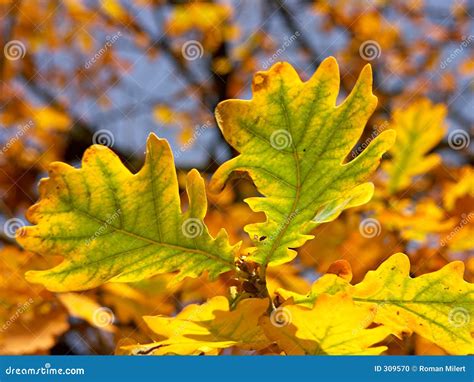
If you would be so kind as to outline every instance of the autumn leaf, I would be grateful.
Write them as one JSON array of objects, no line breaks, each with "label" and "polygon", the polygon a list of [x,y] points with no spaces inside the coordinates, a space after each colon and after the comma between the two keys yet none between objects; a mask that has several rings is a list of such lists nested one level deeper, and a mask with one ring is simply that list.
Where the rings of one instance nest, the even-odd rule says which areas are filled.
[{"label": "autumn leaf", "polygon": [[263,197],[250,198],[245,200],[255,212],[264,212],[267,218],[265,222],[249,225],[244,229],[254,240],[255,247],[250,251],[254,260],[263,264],[277,265],[287,262],[296,256],[296,252],[290,249],[299,247],[313,237],[308,233],[319,224],[335,219],[344,209],[366,203],[373,195],[373,184],[364,182],[377,167],[381,156],[390,146],[394,139],[394,131],[385,131],[376,138],[361,155],[346,164],[344,160],[360,137],[366,123],[376,105],[376,97],[371,93],[372,77],[370,65],[364,68],[352,92],[341,105],[335,106],[339,88],[339,76],[337,64],[333,57],[324,61],[309,81],[303,83],[294,69],[287,63],[277,63],[268,71],[256,73],[253,80],[253,100],[229,100],[219,103],[216,112],[217,120],[225,138],[241,154],[222,165],[214,175],[211,184],[213,190],[219,190],[233,171],[247,171]]},{"label": "autumn leaf", "polygon": [[309,308],[313,307],[314,303],[318,297],[324,294],[334,295],[340,292],[344,292],[348,290],[349,282],[346,280],[334,274],[325,274],[313,283],[309,292],[304,295],[281,288],[276,291],[276,294],[280,296],[285,300],[292,298],[295,304],[306,306]]},{"label": "autumn leaf", "polygon": [[447,130],[444,121],[447,111],[446,107],[441,104],[433,105],[429,99],[421,99],[404,109],[396,109],[393,113],[392,127],[396,130],[397,134],[396,142],[389,151],[392,156],[391,160],[385,163],[384,168],[387,172],[389,176],[388,189],[391,194],[407,187],[415,176],[423,174],[427,172],[440,163],[441,157],[437,154],[428,154],[441,140]]},{"label": "autumn leaf", "polygon": [[48,352],[50,348],[54,346],[58,337],[68,330],[69,326],[66,312],[53,294],[49,292],[41,285],[31,285],[23,277],[24,272],[32,267],[44,267],[46,263],[43,258],[20,250],[13,246],[6,246],[0,250],[0,355],[33,354]]},{"label": "autumn leaf", "polygon": [[430,273],[414,278],[410,278],[410,264],[407,256],[400,253],[392,256],[387,260],[376,270],[368,272],[363,281],[354,286],[334,275],[325,275],[314,283],[310,292],[306,295],[300,295],[279,289],[278,294],[285,298],[293,298],[294,302],[306,306],[312,306],[322,291],[328,292],[328,284],[336,292],[345,290],[359,306],[369,306],[373,304],[377,305],[377,313],[374,321],[391,329],[392,333],[400,336],[404,333],[410,334],[414,332],[433,342],[451,354],[468,354],[474,352],[474,343],[473,339],[474,323],[471,318],[474,314],[474,285],[463,280],[464,264],[459,261],[450,263],[438,271]]},{"label": "autumn leaf", "polygon": [[403,254],[396,254],[383,263],[377,270],[369,272],[362,282],[353,287],[351,294],[356,302],[367,304],[375,303],[378,307],[377,314],[375,321],[391,328],[393,333],[414,332],[433,342],[452,354],[468,354],[474,352],[474,322],[471,318],[474,314],[474,285],[463,280],[464,265],[461,261],[452,262],[437,271],[414,278],[410,278],[410,263],[408,257]]},{"label": "autumn leaf", "polygon": [[76,169],[63,163],[56,162],[50,165],[49,177],[40,183],[40,201],[29,209],[27,216],[34,226],[21,228],[17,233],[17,239],[20,244],[31,251],[46,255],[61,255],[65,259],[60,265],[45,271],[30,271],[25,275],[30,282],[43,284],[51,291],[86,290],[110,281],[123,282],[137,281],[160,273],[180,271],[173,280],[177,282],[185,277],[196,277],[207,271],[211,279],[233,268],[233,260],[238,247],[229,245],[225,231],[221,230],[215,239],[210,236],[203,220],[207,207],[203,180],[197,171],[191,171],[187,178],[188,208],[185,214],[181,211],[178,186],[171,151],[166,141],[150,135],[147,144],[147,152],[144,167],[136,174],[130,173],[113,152],[104,146],[95,145],[88,149],[84,155],[81,169]]},{"label": "autumn leaf", "polygon": [[265,312],[268,306],[268,299],[250,299],[242,300],[234,310],[230,311],[228,299],[222,296],[217,296],[202,305],[189,305],[175,317],[155,316],[145,316],[144,320],[153,332],[163,340],[144,345],[133,345],[125,348],[132,354],[151,354],[155,355],[174,354],[188,355],[197,354],[215,354],[220,349],[236,346],[242,349],[262,349],[270,344],[262,330],[258,325],[258,320]]},{"label": "autumn leaf", "polygon": [[[390,331],[383,326],[367,329],[374,321],[376,308],[372,306],[356,306],[347,293],[340,293],[333,296],[326,294],[321,295],[311,309],[298,305],[284,305],[278,308],[271,317],[262,317],[261,323],[266,335],[273,340],[289,355],[377,355],[386,350],[386,346],[372,346],[388,337]],[[276,319],[280,315],[280,322]]]}]

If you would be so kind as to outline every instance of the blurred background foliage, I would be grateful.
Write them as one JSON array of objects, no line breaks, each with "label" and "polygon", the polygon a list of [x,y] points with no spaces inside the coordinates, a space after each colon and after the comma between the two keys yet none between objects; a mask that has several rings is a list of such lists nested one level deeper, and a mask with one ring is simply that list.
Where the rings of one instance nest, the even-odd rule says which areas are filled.
[{"label": "blurred background foliage", "polygon": [[[24,270],[45,267],[46,260],[22,251],[16,245],[9,224],[24,225],[24,211],[37,200],[37,181],[45,175],[49,162],[60,160],[78,166],[84,150],[94,142],[111,147],[131,170],[136,171],[142,164],[146,137],[151,131],[170,140],[182,186],[186,170],[194,166],[207,178],[225,160],[236,154],[223,140],[212,113],[218,102],[231,98],[251,98],[250,87],[253,74],[280,61],[289,61],[306,80],[326,56],[336,56],[341,72],[340,100],[347,96],[364,64],[371,63],[374,74],[374,91],[380,102],[360,141],[347,159],[355,158],[384,128],[396,128],[398,139],[374,179],[377,193],[368,205],[344,213],[340,218],[315,230],[316,238],[298,251],[300,256],[292,263],[270,271],[269,289],[281,287],[305,294],[313,280],[328,270],[331,263],[341,258],[350,262],[355,282],[394,252],[403,251],[411,257],[413,276],[432,271],[457,258],[466,262],[466,279],[472,281],[474,245],[474,199],[473,148],[474,4],[468,1],[304,0],[240,0],[218,1],[109,0],[0,0],[0,35],[2,50],[0,57],[0,213],[3,225],[0,269],[0,353],[110,354],[118,344],[138,342],[149,334],[141,318],[145,314],[174,314],[187,304],[225,293],[233,281],[226,275],[211,283],[204,279],[186,280],[171,290],[165,288],[167,276],[159,276],[145,282],[124,285],[110,284],[86,293],[56,295],[23,280]],[[257,193],[246,174],[237,174],[221,195],[209,195],[209,209],[206,221],[213,235],[224,226],[234,241],[251,244],[242,227],[263,217],[251,211],[242,199]],[[390,354],[442,354],[442,350],[417,337],[390,342]]]}]

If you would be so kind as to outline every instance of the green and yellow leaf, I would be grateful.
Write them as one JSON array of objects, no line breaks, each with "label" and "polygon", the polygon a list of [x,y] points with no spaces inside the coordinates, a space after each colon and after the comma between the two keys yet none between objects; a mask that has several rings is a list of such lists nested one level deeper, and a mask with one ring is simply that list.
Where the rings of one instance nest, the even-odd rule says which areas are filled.
[{"label": "green and yellow leaf", "polygon": [[363,304],[375,303],[378,307],[377,314],[375,321],[391,328],[394,334],[409,333],[415,332],[433,342],[452,354],[465,354],[474,353],[474,295],[474,285],[463,280],[464,265],[461,261],[452,262],[437,271],[414,278],[410,278],[410,263],[407,256],[399,253],[391,257],[380,266],[377,270],[369,272],[361,283],[355,285],[350,293],[356,302]]},{"label": "green and yellow leaf", "polygon": [[384,167],[389,176],[388,191],[392,194],[407,187],[415,176],[423,174],[427,172],[440,163],[441,157],[437,154],[428,154],[442,139],[446,131],[446,127],[444,121],[447,111],[446,107],[442,104],[433,105],[429,99],[421,99],[404,109],[397,109],[393,113],[392,127],[396,130],[397,134],[396,142],[389,151],[392,156],[391,161],[387,161]]},{"label": "green and yellow leaf", "polygon": [[318,297],[324,294],[333,295],[338,293],[347,291],[350,284],[344,279],[334,274],[325,274],[313,283],[309,292],[304,295],[283,289],[279,289],[275,292],[285,300],[292,298],[295,304],[302,305],[311,308]]},{"label": "green and yellow leaf", "polygon": [[349,295],[344,292],[333,296],[326,294],[320,295],[311,309],[300,305],[284,305],[276,310],[274,317],[281,315],[280,323],[276,318],[262,317],[261,323],[266,335],[278,344],[281,349],[288,355],[377,355],[388,349],[384,346],[374,346],[390,335],[390,331],[384,326],[367,329],[373,322],[376,315],[376,306],[356,306]]},{"label": "green and yellow leaf", "polygon": [[392,256],[387,260],[376,270],[368,272],[362,282],[354,286],[334,275],[325,275],[313,285],[312,289],[308,295],[299,295],[289,292],[280,290],[279,294],[286,298],[293,297],[295,303],[300,303],[304,306],[312,306],[322,291],[328,291],[327,285],[331,285],[334,291],[344,290],[343,284],[346,283],[346,290],[352,297],[356,304],[363,306],[377,305],[377,313],[374,321],[391,329],[392,333],[400,336],[404,333],[416,333],[441,347],[451,354],[467,354],[474,353],[474,290],[474,285],[463,280],[464,264],[459,261],[450,263],[438,271],[430,273],[414,278],[410,278],[410,262],[406,255],[400,253]]},{"label": "green and yellow leaf", "polygon": [[209,233],[203,221],[207,208],[207,203],[203,179],[195,169],[188,174],[186,188],[190,204],[183,214],[180,205],[179,190],[171,151],[168,143],[152,134],[148,139],[145,164],[138,173],[132,174],[108,147],[94,145],[84,153],[81,170],[56,161],[50,165],[49,177],[40,182],[40,201],[29,209],[27,217],[35,226],[21,228],[17,233],[17,241],[24,247],[39,254],[64,256],[64,261],[56,267],[43,271],[30,271],[25,275],[30,282],[43,284],[50,290],[58,292],[89,289],[109,281],[120,282],[138,281],[162,273],[180,271],[173,280],[176,282],[186,277],[196,277],[206,271],[211,278],[231,269],[238,246],[229,246],[227,234],[222,229],[215,239]]},{"label": "green and yellow leaf", "polygon": [[217,354],[219,350],[234,346],[249,350],[259,350],[271,344],[258,324],[259,319],[266,311],[268,307],[268,299],[250,299],[242,300],[233,311],[230,311],[228,299],[222,296],[217,296],[202,305],[189,305],[175,317],[157,316],[145,316],[144,319],[149,327],[161,340],[154,343],[143,345],[132,345],[125,348],[132,354],[151,354],[155,355],[174,354],[186,355],[209,354]]},{"label": "green and yellow leaf", "polygon": [[352,92],[342,104],[335,106],[339,90],[339,75],[337,63],[333,57],[324,61],[309,81],[302,82],[293,67],[286,63],[277,63],[269,71],[259,72],[253,77],[253,100],[229,100],[219,103],[216,112],[217,120],[225,138],[241,154],[222,165],[215,174],[211,182],[211,188],[216,191],[222,188],[227,179],[233,171],[248,171],[262,196],[245,200],[255,212],[265,212],[267,221],[246,226],[245,230],[254,241],[255,247],[250,250],[253,260],[263,264],[278,265],[289,261],[297,255],[291,248],[298,248],[311,238],[310,231],[318,225],[335,219],[344,209],[366,203],[373,195],[373,184],[365,182],[378,165],[381,156],[394,142],[394,131],[386,131],[379,135],[362,154],[346,164],[345,159],[361,135],[367,121],[376,106],[377,100],[372,93],[372,75],[370,65],[364,68]]}]

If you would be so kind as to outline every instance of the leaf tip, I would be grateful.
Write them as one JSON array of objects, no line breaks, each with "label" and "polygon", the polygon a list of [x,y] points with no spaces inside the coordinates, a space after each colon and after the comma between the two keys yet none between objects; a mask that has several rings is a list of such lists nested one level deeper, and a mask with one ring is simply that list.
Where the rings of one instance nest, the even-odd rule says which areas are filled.
[{"label": "leaf tip", "polygon": [[36,284],[40,283],[40,279],[39,274],[41,273],[40,271],[30,270],[26,272],[25,271],[24,277],[25,275],[25,278],[29,283]]},{"label": "leaf tip", "polygon": [[360,77],[365,79],[369,79],[372,84],[373,75],[371,63],[367,63],[363,68],[361,72]]},{"label": "leaf tip", "polygon": [[201,180],[203,180],[201,175],[200,174],[198,170],[193,168],[187,174],[187,178],[188,182],[193,182]]},{"label": "leaf tip", "polygon": [[392,255],[386,262],[386,263],[391,265],[394,264],[398,265],[397,268],[405,273],[409,273],[410,269],[410,262],[409,257],[405,254],[401,252]]},{"label": "leaf tip", "polygon": [[332,71],[339,71],[339,66],[335,57],[331,56],[329,56],[322,61],[320,65],[320,68],[323,67],[327,70]]},{"label": "leaf tip", "polygon": [[394,144],[396,140],[396,135],[397,137],[396,131],[393,129],[388,129],[390,130],[385,130],[383,133],[385,137],[387,148],[387,150],[391,148]]},{"label": "leaf tip", "polygon": [[376,105],[378,101],[378,97],[374,95],[372,91],[373,85],[373,75],[372,68],[370,64],[366,64],[363,68],[360,74],[358,79],[357,84],[367,89],[367,93],[369,93],[374,103],[374,109]]},{"label": "leaf tip", "polygon": [[154,147],[156,146],[160,146],[168,143],[166,139],[161,139],[154,133],[153,132],[149,134],[147,138],[147,151],[148,151]]},{"label": "leaf tip", "polygon": [[464,277],[465,265],[463,261],[461,261],[457,260],[459,261],[454,261],[447,264],[443,267],[447,272],[451,272],[462,278]]}]

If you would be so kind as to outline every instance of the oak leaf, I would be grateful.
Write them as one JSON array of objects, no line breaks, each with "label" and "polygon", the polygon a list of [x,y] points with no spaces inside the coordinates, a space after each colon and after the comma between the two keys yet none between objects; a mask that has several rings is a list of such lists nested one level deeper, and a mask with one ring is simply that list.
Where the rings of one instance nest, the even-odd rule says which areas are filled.
[{"label": "oak leaf", "polygon": [[216,354],[218,350],[236,346],[242,349],[261,349],[271,344],[258,324],[258,320],[266,312],[268,305],[268,299],[246,299],[241,301],[234,310],[230,311],[228,299],[222,296],[217,296],[200,305],[195,304],[189,305],[175,317],[155,316],[145,316],[144,320],[153,332],[163,340],[144,345],[133,345],[126,348],[133,354],[151,354],[155,355],[174,354],[188,355],[197,354]]},{"label": "oak leaf", "polygon": [[180,271],[172,280],[176,282],[186,277],[197,277],[206,270],[211,278],[234,268],[233,259],[239,246],[229,246],[227,234],[222,229],[215,239],[208,232],[203,220],[207,207],[203,180],[197,171],[191,171],[187,178],[188,208],[186,212],[181,211],[178,185],[169,143],[151,134],[148,140],[145,164],[137,174],[130,173],[117,156],[107,147],[95,145],[88,149],[84,155],[81,169],[76,169],[64,163],[57,162],[50,164],[49,177],[40,182],[40,201],[28,210],[27,217],[34,225],[17,230],[17,241],[27,249],[41,254],[64,256],[65,260],[54,268],[44,271],[30,271],[25,275],[30,282],[44,284],[49,290],[58,291],[84,290],[98,286],[108,281],[123,282],[137,281],[161,273]]},{"label": "oak leaf", "polygon": [[250,250],[253,260],[263,264],[278,265],[289,261],[297,255],[291,248],[299,247],[313,237],[308,233],[319,224],[335,219],[344,209],[366,203],[373,196],[373,183],[364,183],[378,165],[380,157],[391,145],[394,139],[394,132],[389,130],[380,134],[360,156],[345,164],[345,158],[360,137],[366,123],[376,106],[376,97],[371,93],[372,75],[370,66],[365,67],[351,93],[343,103],[336,106],[339,87],[339,76],[337,64],[333,57],[324,61],[309,81],[303,83],[294,69],[288,63],[277,63],[268,71],[256,73],[253,80],[253,99],[249,101],[239,100],[229,100],[221,102],[216,109],[216,117],[225,139],[241,154],[222,165],[214,175],[210,185],[213,190],[219,190],[233,171],[247,171],[263,197],[249,198],[245,200],[255,212],[264,212],[267,218],[265,222],[249,225],[244,229],[254,240],[255,247]]},{"label": "oak leaf", "polygon": [[446,131],[446,127],[444,121],[447,111],[446,106],[439,104],[433,105],[429,99],[421,99],[404,109],[396,109],[393,113],[392,127],[396,130],[397,134],[396,142],[389,151],[392,156],[391,160],[386,162],[383,167],[389,175],[388,190],[392,194],[407,187],[415,176],[424,174],[441,162],[441,157],[437,154],[428,154],[442,139]]},{"label": "oak leaf", "polygon": [[392,333],[400,336],[404,333],[416,333],[431,341],[451,354],[469,354],[474,352],[474,322],[471,318],[474,314],[474,285],[463,280],[464,264],[459,261],[452,262],[437,271],[419,276],[415,278],[410,278],[410,262],[406,255],[400,253],[392,256],[387,260],[376,270],[368,272],[365,278],[360,283],[353,286],[335,275],[325,275],[314,283],[310,292],[306,295],[300,295],[290,292],[281,290],[277,292],[284,298],[293,298],[294,302],[308,307],[312,306],[320,295],[321,291],[328,292],[327,284],[332,287],[335,292],[346,291],[358,305],[369,306],[374,303],[377,307],[377,313],[374,322],[381,324],[391,329]]},{"label": "oak leaf", "polygon": [[[274,341],[289,355],[377,355],[386,350],[386,346],[372,346],[380,342],[390,335],[390,331],[383,326],[367,329],[373,322],[376,315],[374,306],[356,306],[347,293],[340,293],[333,296],[324,294],[319,297],[311,309],[300,305],[283,305],[277,309],[272,317],[265,317],[261,318],[261,324],[267,336]],[[281,318],[280,322],[275,319],[279,314]]]}]

